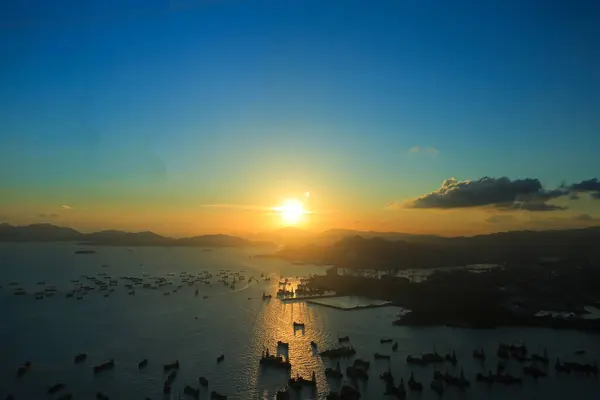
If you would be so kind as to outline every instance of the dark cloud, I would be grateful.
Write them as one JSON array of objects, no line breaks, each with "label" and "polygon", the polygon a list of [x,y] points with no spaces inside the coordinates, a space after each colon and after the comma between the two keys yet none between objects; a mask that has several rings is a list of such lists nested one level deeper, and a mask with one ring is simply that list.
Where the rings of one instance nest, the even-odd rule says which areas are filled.
[{"label": "dark cloud", "polygon": [[573,217],[573,220],[578,221],[585,221],[583,222],[592,221],[596,221],[599,219],[593,217],[588,214],[582,213],[584,214],[580,214]]},{"label": "dark cloud", "polygon": [[573,192],[575,196],[579,193],[588,193],[594,198],[600,200],[600,181],[596,178],[592,179],[586,180],[577,183],[572,184],[566,188],[571,192]]},{"label": "dark cloud", "polygon": [[516,222],[517,220],[518,219],[510,215],[504,215],[500,214],[498,215],[494,215],[486,219],[486,222],[495,224],[508,223]]},{"label": "dark cloud", "polygon": [[57,218],[59,215],[56,213],[39,213],[38,212],[37,217],[42,218],[50,219]]},{"label": "dark cloud", "polygon": [[406,205],[410,208],[432,208],[445,209],[479,207],[492,207],[502,210],[548,211],[564,210],[564,207],[547,204],[550,200],[567,195],[568,191],[564,189],[545,190],[538,179],[529,178],[512,180],[506,177],[496,178],[484,177],[477,180],[458,181],[454,178],[446,179],[438,190],[412,200]]}]

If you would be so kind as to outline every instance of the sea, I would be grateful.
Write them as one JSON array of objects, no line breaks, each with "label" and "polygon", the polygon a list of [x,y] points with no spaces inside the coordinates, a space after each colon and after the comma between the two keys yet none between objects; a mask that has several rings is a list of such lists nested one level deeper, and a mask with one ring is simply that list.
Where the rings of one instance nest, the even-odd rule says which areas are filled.
[{"label": "sea", "polygon": [[[200,388],[200,398],[209,400],[211,390],[226,395],[228,399],[275,399],[277,391],[285,388],[289,377],[299,375],[309,379],[314,371],[317,383],[315,390],[307,387],[291,392],[292,399],[322,399],[345,384],[356,385],[364,399],[387,399],[382,373],[390,370],[397,383],[413,374],[425,386],[422,393],[409,392],[407,398],[439,399],[429,386],[436,368],[407,365],[406,356],[436,351],[443,355],[454,351],[458,358],[457,367],[442,363],[437,370],[458,375],[462,369],[472,385],[464,391],[449,386],[444,393],[444,399],[600,399],[600,379],[592,375],[557,373],[553,367],[556,359],[592,363],[600,358],[600,336],[581,332],[509,328],[477,330],[442,327],[415,328],[393,326],[393,322],[402,310],[392,306],[346,310],[304,301],[281,302],[276,296],[280,280],[287,278],[292,285],[302,277],[324,273],[324,267],[293,264],[280,260],[253,257],[260,249],[223,249],[140,247],[82,247],[75,243],[0,243],[0,399],[12,394],[15,399],[36,399],[57,398],[47,394],[48,387],[60,381],[67,386],[60,393],[73,393],[73,399],[93,399],[99,391],[113,399],[172,399],[187,398],[183,391],[185,385],[199,387],[198,377],[203,376],[210,382],[208,388]],[[488,385],[475,381],[475,374],[497,369],[496,350],[500,342],[526,344],[530,352],[543,353],[545,348],[551,360],[547,370],[548,376],[537,380],[525,375],[522,385],[510,386]],[[348,336],[357,353],[354,358],[340,360],[343,371],[357,357],[370,362],[368,382],[327,379],[323,371],[336,363],[317,355],[319,351],[338,346],[338,337]],[[291,373],[261,367],[259,361],[265,349],[277,354],[277,341],[289,342],[289,351],[279,350],[292,364]],[[79,283],[93,285],[83,276],[117,280],[117,285],[103,291],[91,291],[80,299],[67,296]],[[149,283],[159,276],[174,284],[155,289],[138,287],[132,295],[121,277],[138,277]],[[169,395],[163,394],[163,383],[167,379],[162,365],[179,360],[180,370]],[[179,288],[181,277],[212,273],[211,285],[199,282]],[[234,273],[244,277],[234,288],[217,281],[219,273]],[[93,366],[114,359],[115,368],[94,375]],[[523,377],[522,365],[509,360],[506,371]],[[484,349],[488,357],[483,365],[472,358],[473,349]],[[36,299],[35,294],[51,286],[57,287],[53,296]],[[29,361],[32,366],[19,378],[17,368]],[[88,354],[85,362],[76,364],[73,357],[80,352]],[[391,355],[390,361],[373,358],[375,352]],[[399,343],[394,352],[390,343],[379,343],[383,337]],[[74,254],[80,249],[94,249],[95,254]],[[148,358],[148,367],[139,370],[138,362]],[[294,329],[294,321],[305,323],[305,329]],[[366,299],[349,299],[351,305],[361,304]],[[27,294],[15,295],[17,288],[23,288]],[[271,300],[263,300],[263,293],[274,295]],[[311,341],[318,343],[318,350],[311,349]],[[585,355],[575,355],[577,350],[585,350]]]}]

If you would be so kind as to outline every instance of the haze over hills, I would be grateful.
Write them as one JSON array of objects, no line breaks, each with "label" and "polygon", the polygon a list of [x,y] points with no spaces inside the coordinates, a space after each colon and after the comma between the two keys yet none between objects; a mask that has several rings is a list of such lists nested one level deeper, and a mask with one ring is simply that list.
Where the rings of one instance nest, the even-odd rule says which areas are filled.
[{"label": "haze over hills", "polygon": [[5,223],[0,225],[0,241],[9,242],[37,242],[74,241],[94,245],[137,246],[187,246],[210,247],[239,247],[262,246],[272,246],[273,243],[253,241],[234,236],[217,234],[213,235],[204,235],[185,238],[174,238],[162,236],[151,232],[128,232],[111,230],[89,233],[83,233],[71,228],[60,227],[50,224],[35,224],[24,226],[15,226]]}]

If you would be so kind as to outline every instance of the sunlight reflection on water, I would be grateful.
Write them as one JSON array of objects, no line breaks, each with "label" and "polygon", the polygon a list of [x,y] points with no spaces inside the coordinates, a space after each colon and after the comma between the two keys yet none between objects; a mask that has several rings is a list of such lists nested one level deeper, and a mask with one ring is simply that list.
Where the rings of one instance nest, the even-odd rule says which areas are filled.
[{"label": "sunlight reflection on water", "polygon": [[[317,267],[297,266],[275,260],[249,259],[252,252],[243,250],[217,250],[141,248],[129,253],[121,248],[102,248],[93,256],[74,256],[72,244],[10,245],[0,244],[0,285],[0,311],[4,317],[0,340],[4,344],[0,356],[0,397],[11,391],[19,399],[37,399],[46,397],[47,386],[57,381],[64,381],[76,398],[93,398],[98,390],[118,399],[143,398],[176,399],[186,384],[198,386],[198,375],[209,379],[209,391],[202,390],[202,399],[212,390],[227,394],[230,399],[274,399],[276,391],[285,387],[290,374],[260,367],[259,360],[266,346],[275,354],[278,340],[288,342],[292,376],[299,374],[309,379],[315,370],[317,382],[316,394],[304,387],[297,398],[324,398],[329,390],[339,388],[342,382],[325,379],[324,368],[335,366],[335,361],[322,358],[311,348],[311,341],[317,342],[319,351],[338,346],[338,337],[349,335],[358,357],[371,361],[370,382],[359,385],[366,399],[382,399],[383,385],[377,376],[388,369],[388,362],[373,359],[373,352],[392,354],[391,367],[395,375],[407,377],[413,370],[417,379],[428,385],[433,369],[407,366],[405,357],[437,349],[441,354],[455,350],[468,378],[483,369],[471,357],[472,349],[484,347],[493,353],[498,342],[526,341],[535,352],[547,347],[552,358],[573,359],[573,349],[588,349],[582,360],[590,361],[600,357],[597,337],[576,332],[524,329],[505,329],[478,331],[439,327],[429,328],[394,327],[391,323],[400,311],[395,307],[343,311],[303,302],[262,301],[262,291],[276,295],[280,275],[293,277],[323,270]],[[65,293],[82,274],[95,274],[167,276],[174,273],[169,279],[178,283],[182,270],[192,274],[208,268],[215,275],[221,269],[242,270],[247,277],[265,272],[272,280],[240,284],[234,291],[223,284],[198,285],[199,297],[194,296],[194,287],[186,286],[166,297],[162,290],[138,289],[135,296],[128,296],[122,282],[108,298],[94,292],[79,300],[65,297]],[[529,398],[560,399],[577,392],[580,399],[598,399],[598,381],[575,376],[566,378],[552,376],[539,385],[526,381],[521,388],[495,388],[491,391],[481,386],[474,386],[469,393],[447,392],[443,398]],[[161,365],[179,359],[182,367],[173,387],[173,395],[164,397],[161,392],[165,376]],[[31,292],[41,280],[58,287],[58,294],[36,301]],[[116,370],[96,376],[90,371],[93,364],[115,357]],[[27,360],[34,362],[32,372],[20,380],[15,378],[15,368]],[[31,294],[14,297],[5,283],[16,280]],[[88,352],[88,361],[82,365],[73,365],[73,356],[80,352]],[[391,352],[391,344],[380,344],[380,337],[390,337],[399,343],[398,352]],[[140,371],[136,365],[141,358],[149,358],[149,367]],[[306,323],[304,331],[293,328],[293,321]],[[420,397],[424,400],[438,397],[426,390]],[[519,365],[509,364],[509,370],[519,374]],[[225,361],[217,365],[216,358],[225,353]],[[353,362],[341,359],[342,370]]]}]

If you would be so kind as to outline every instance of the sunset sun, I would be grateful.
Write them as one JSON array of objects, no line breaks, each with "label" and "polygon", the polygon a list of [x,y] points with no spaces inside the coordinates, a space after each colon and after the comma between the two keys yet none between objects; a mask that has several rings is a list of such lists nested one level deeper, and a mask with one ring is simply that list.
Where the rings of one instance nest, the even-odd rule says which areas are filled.
[{"label": "sunset sun", "polygon": [[303,216],[308,213],[301,202],[295,199],[288,199],[280,206],[273,209],[279,213],[279,214],[283,223],[287,225],[295,225],[301,222]]}]

